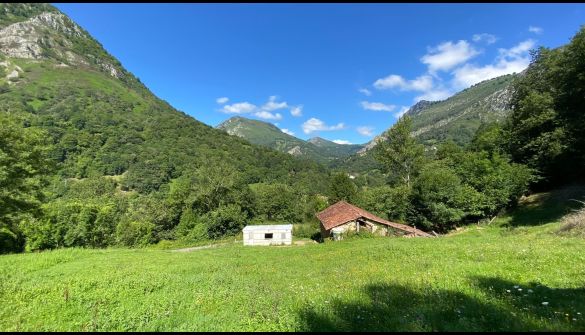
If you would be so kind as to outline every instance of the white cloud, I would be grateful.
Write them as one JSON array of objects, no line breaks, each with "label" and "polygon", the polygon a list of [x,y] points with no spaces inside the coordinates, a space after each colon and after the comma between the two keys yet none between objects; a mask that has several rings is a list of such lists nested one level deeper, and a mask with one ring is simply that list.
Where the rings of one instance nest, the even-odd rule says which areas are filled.
[{"label": "white cloud", "polygon": [[489,45],[495,43],[497,40],[496,36],[486,33],[483,33],[479,34],[474,34],[472,38],[473,41],[476,42],[484,41],[485,43]]},{"label": "white cloud", "polygon": [[406,80],[401,76],[392,74],[384,78],[379,79],[374,82],[374,87],[380,90],[386,89],[399,88],[400,90],[409,91],[413,90],[418,91],[425,91],[431,89],[433,86],[433,81],[432,77],[428,75],[424,75],[420,76],[413,80]]},{"label": "white cloud", "polygon": [[365,88],[360,88],[358,91],[363,94],[367,96],[371,96],[372,94],[373,93],[369,90]]},{"label": "white cloud", "polygon": [[352,143],[346,140],[342,140],[338,139],[339,140],[333,140],[332,142],[343,145],[348,145],[352,144]]},{"label": "white cloud", "polygon": [[385,89],[389,89],[397,87],[401,88],[406,86],[406,81],[401,76],[392,74],[384,78],[379,79],[374,82],[374,87],[380,90]]},{"label": "white cloud", "polygon": [[536,34],[541,34],[543,32],[543,28],[535,26],[529,26],[528,31]]},{"label": "white cloud", "polygon": [[396,117],[399,118],[403,116],[410,108],[411,107],[403,106],[402,106],[400,110],[396,113],[395,114]]},{"label": "white cloud", "polygon": [[291,131],[285,128],[281,129],[280,129],[283,133],[293,136],[294,136],[294,132]]},{"label": "white cloud", "polygon": [[256,117],[267,120],[280,120],[282,119],[282,115],[280,113],[276,113],[274,114],[270,112],[263,110],[262,110],[255,113],[254,114]]},{"label": "white cloud", "polygon": [[449,97],[454,93],[444,88],[439,88],[437,89],[429,90],[423,94],[418,96],[414,98],[414,102],[417,102],[421,100],[434,101],[444,100],[445,99]]},{"label": "white cloud", "polygon": [[536,44],[535,40],[529,39],[509,49],[504,49],[502,48],[498,49],[500,58],[519,58],[525,56],[530,50],[534,48]]},{"label": "white cloud", "polygon": [[465,62],[479,54],[466,40],[461,40],[456,43],[450,41],[442,43],[436,47],[429,49],[429,53],[425,55],[420,59],[422,63],[427,64],[430,73],[435,73],[438,71],[446,71],[451,69],[460,64]]},{"label": "white cloud", "polygon": [[361,126],[357,128],[357,132],[362,135],[365,136],[369,137],[373,136],[373,132],[374,128],[373,127],[365,126]]},{"label": "white cloud", "polygon": [[302,115],[302,111],[303,107],[301,104],[300,106],[292,107],[290,112],[292,116],[297,117],[303,116]]},{"label": "white cloud", "polygon": [[362,101],[361,104],[362,108],[366,110],[379,111],[386,111],[390,112],[394,110],[396,106],[394,105],[389,105],[378,102],[374,102]]},{"label": "white cloud", "polygon": [[421,91],[426,91],[432,88],[433,86],[433,82],[432,77],[427,75],[422,75],[424,76],[420,76],[413,80],[409,81],[409,86],[412,90]]},{"label": "white cloud", "polygon": [[316,118],[310,118],[310,119],[303,123],[302,126],[303,131],[305,134],[309,134],[316,131],[326,131],[339,130],[344,128],[344,124],[342,123],[338,123],[337,125],[333,126],[328,126],[322,121]]},{"label": "white cloud", "polygon": [[257,109],[257,106],[248,102],[243,102],[241,103],[237,103],[230,105],[224,105],[221,111],[225,113],[232,114],[241,114],[248,113],[252,112]]},{"label": "white cloud", "polygon": [[277,97],[275,96],[270,96],[268,102],[261,106],[261,109],[265,111],[271,112],[279,109],[283,109],[288,107],[288,106],[287,102],[277,102]]},{"label": "white cloud", "polygon": [[453,86],[458,89],[466,88],[479,82],[507,74],[518,73],[524,70],[530,63],[530,57],[529,52],[535,45],[535,40],[526,40],[509,49],[499,49],[499,55],[496,59],[495,63],[482,66],[478,66],[470,64],[466,64],[453,72]]},{"label": "white cloud", "polygon": [[229,98],[225,97],[220,97],[222,98],[217,98],[216,101],[218,104],[224,104],[228,102],[229,100]]}]

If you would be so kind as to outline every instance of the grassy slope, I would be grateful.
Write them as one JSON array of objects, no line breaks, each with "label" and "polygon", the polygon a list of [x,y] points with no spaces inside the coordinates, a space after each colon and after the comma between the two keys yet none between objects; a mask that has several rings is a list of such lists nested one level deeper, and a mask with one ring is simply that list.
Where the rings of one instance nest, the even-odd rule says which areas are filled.
[{"label": "grassy slope", "polygon": [[479,83],[443,101],[431,105],[416,115],[412,115],[413,128],[418,139],[425,144],[432,144],[450,139],[462,145],[470,142],[481,123],[488,122],[501,121],[507,113],[506,111],[495,112],[492,105],[497,102],[489,97],[494,93],[507,87],[513,79],[514,75],[506,75]]},{"label": "grassy slope", "polygon": [[[527,202],[542,201],[540,207],[525,206],[487,226],[472,226],[446,237],[431,239],[366,239],[297,247],[244,247],[238,244],[186,253],[157,250],[136,250],[120,249],[98,250],[65,249],[34,254],[0,256],[0,327],[4,330],[375,330],[585,330],[585,260],[583,239],[562,237],[550,233],[558,227],[557,219],[568,210],[558,198],[532,197]],[[547,220],[545,225],[529,227],[526,223],[539,222],[539,217]],[[521,221],[530,216],[532,221]]]}]

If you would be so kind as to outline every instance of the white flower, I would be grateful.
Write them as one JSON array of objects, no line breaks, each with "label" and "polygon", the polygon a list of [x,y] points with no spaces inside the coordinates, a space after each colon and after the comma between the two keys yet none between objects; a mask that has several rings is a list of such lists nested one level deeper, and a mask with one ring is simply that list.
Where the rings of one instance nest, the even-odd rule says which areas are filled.
[{"label": "white flower", "polygon": [[514,286],[515,290],[516,289],[520,287],[517,285]]},{"label": "white flower", "polygon": [[546,306],[550,303],[547,302],[542,302],[542,305]]},{"label": "white flower", "polygon": [[506,290],[506,292],[510,293],[511,291],[510,290]]},{"label": "white flower", "polygon": [[520,288],[518,288],[518,291],[522,291],[522,289]]},{"label": "white flower", "polygon": [[533,290],[529,289],[528,288],[528,293],[533,293]]}]

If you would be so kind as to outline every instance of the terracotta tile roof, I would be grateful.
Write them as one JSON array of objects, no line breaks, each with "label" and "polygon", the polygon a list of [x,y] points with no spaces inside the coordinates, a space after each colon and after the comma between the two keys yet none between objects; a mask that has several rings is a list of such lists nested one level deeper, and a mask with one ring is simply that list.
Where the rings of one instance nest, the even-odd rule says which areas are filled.
[{"label": "terracotta tile roof", "polygon": [[336,227],[359,218],[364,218],[407,232],[416,236],[420,236],[431,237],[432,235],[422,231],[406,225],[392,222],[383,219],[358,207],[352,205],[344,201],[339,201],[322,211],[316,214],[317,217],[321,222],[326,230],[329,230]]}]

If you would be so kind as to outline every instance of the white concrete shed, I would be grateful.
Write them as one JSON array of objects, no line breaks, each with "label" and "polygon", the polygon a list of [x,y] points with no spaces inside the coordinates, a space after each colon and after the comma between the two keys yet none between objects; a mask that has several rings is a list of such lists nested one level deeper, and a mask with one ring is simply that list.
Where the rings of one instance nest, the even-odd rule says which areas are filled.
[{"label": "white concrete shed", "polygon": [[243,228],[243,245],[292,245],[292,231],[293,225],[289,224],[287,225],[249,225]]}]

